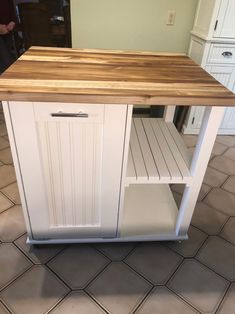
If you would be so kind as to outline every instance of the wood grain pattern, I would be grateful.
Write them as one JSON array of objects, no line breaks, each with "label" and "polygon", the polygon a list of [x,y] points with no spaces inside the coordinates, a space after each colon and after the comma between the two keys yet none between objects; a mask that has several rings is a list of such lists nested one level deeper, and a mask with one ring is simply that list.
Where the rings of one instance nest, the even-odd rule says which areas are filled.
[{"label": "wood grain pattern", "polygon": [[235,95],[218,82],[189,58],[183,54],[115,51],[59,48],[32,47],[11,66],[0,78],[0,98],[1,100],[67,102],[128,104],[179,105],[206,105],[235,106]]}]

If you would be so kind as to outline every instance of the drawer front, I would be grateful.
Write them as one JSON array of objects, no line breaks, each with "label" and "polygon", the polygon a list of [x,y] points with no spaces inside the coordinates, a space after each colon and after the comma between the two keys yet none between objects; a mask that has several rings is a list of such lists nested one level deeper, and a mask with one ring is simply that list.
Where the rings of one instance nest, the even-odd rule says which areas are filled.
[{"label": "drawer front", "polygon": [[209,63],[213,63],[230,64],[235,63],[235,45],[216,44],[212,44],[210,49],[207,62]]},{"label": "drawer front", "polygon": [[104,119],[104,105],[84,104],[59,103],[58,103],[34,103],[35,120],[38,121],[58,122],[62,122],[87,123],[103,123]]}]

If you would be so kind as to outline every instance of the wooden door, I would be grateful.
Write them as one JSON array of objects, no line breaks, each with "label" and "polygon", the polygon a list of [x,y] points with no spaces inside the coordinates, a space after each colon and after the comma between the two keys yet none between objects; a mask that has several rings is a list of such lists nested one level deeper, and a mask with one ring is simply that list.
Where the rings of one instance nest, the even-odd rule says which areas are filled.
[{"label": "wooden door", "polygon": [[127,106],[105,105],[38,103],[10,103],[10,109],[16,141],[21,172],[31,226],[34,239],[92,237],[114,237],[116,233],[121,172],[126,114]]},{"label": "wooden door", "polygon": [[234,15],[235,9],[235,1],[233,0],[221,0],[221,2],[219,12],[217,18],[217,24],[216,28],[214,32],[214,37],[233,38],[235,37],[235,19]]}]

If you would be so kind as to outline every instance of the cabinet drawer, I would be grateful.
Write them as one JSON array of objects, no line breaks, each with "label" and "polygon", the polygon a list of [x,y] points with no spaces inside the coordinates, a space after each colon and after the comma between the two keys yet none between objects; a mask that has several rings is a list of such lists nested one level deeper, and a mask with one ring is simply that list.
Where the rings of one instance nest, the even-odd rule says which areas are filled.
[{"label": "cabinet drawer", "polygon": [[104,105],[84,104],[62,103],[34,103],[34,107],[35,117],[36,121],[60,121],[69,122],[67,121],[75,122],[79,121],[79,123],[103,123],[104,117]]},{"label": "cabinet drawer", "polygon": [[226,64],[235,63],[235,45],[221,44],[212,44],[210,48],[210,49],[207,62],[210,63],[217,63]]}]

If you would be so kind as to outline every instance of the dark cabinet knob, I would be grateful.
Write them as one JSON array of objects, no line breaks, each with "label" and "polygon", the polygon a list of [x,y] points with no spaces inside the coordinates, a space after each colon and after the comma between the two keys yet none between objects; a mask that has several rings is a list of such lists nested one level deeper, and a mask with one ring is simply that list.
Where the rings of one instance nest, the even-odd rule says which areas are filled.
[{"label": "dark cabinet knob", "polygon": [[225,57],[230,57],[234,54],[233,53],[229,51],[226,51],[221,54]]}]

